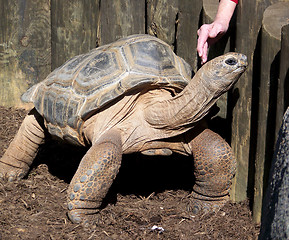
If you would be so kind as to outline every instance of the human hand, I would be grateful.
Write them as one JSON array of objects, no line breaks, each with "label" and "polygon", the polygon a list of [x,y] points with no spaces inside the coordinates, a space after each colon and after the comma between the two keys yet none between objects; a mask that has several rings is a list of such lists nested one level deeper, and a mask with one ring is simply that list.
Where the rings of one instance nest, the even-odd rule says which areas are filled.
[{"label": "human hand", "polygon": [[198,41],[197,48],[198,54],[201,59],[203,65],[207,60],[208,50],[210,46],[220,39],[226,32],[228,28],[228,24],[222,23],[223,22],[214,21],[214,22],[210,24],[203,24],[197,32],[198,36]]}]

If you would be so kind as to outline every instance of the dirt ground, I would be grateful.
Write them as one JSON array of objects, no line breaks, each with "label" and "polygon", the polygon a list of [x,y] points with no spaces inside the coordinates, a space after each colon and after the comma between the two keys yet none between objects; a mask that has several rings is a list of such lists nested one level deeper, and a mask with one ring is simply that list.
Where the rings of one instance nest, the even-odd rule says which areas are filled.
[{"label": "dirt ground", "polygon": [[[41,149],[30,173],[25,179],[10,183],[0,182],[0,240],[17,239],[117,239],[226,239],[257,239],[259,227],[252,222],[251,212],[247,201],[237,204],[229,202],[219,212],[195,217],[189,211],[190,194],[192,182],[192,163],[187,159],[176,155],[164,158],[147,157],[137,154],[124,157],[120,172],[107,197],[105,207],[98,215],[96,223],[90,229],[70,222],[66,214],[66,192],[70,181],[86,149],[77,148],[48,141]],[[20,125],[26,113],[24,110],[0,107],[0,155],[1,157]]]}]

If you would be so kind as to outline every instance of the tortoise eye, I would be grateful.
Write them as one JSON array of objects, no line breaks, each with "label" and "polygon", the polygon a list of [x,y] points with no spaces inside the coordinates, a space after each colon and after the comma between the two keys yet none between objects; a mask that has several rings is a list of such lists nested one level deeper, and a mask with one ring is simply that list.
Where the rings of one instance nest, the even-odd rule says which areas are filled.
[{"label": "tortoise eye", "polygon": [[229,58],[225,60],[225,63],[231,66],[236,65],[237,64],[237,60],[234,58]]}]

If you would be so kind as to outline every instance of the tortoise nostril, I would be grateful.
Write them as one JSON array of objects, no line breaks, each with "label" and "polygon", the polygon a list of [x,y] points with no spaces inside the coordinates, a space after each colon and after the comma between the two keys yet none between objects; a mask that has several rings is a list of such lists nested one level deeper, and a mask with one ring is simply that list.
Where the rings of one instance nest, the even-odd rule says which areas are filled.
[{"label": "tortoise nostril", "polygon": [[226,60],[225,59],[225,63],[232,66],[233,65],[237,64],[238,61],[234,58],[230,58]]}]

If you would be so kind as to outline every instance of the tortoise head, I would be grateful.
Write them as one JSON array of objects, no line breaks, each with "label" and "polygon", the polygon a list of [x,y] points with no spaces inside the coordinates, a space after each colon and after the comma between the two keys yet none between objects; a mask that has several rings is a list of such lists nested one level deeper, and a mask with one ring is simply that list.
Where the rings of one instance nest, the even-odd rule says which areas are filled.
[{"label": "tortoise head", "polygon": [[204,117],[208,113],[210,109],[222,94],[229,90],[237,81],[247,67],[247,59],[245,55],[238,53],[228,53],[226,54],[215,58],[204,65],[198,70],[196,74],[182,92],[172,98],[161,101],[156,101],[152,106],[147,108],[146,113],[146,120],[155,128],[159,128],[170,131],[175,129],[175,133],[180,133],[192,127]]},{"label": "tortoise head", "polygon": [[248,64],[246,56],[240,53],[235,53],[231,52],[224,55],[215,58],[204,65],[198,72],[202,74],[202,78],[203,84],[209,88],[214,92],[220,92],[220,94],[230,89],[232,85],[236,83],[239,78],[246,69]]}]

